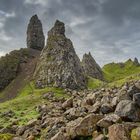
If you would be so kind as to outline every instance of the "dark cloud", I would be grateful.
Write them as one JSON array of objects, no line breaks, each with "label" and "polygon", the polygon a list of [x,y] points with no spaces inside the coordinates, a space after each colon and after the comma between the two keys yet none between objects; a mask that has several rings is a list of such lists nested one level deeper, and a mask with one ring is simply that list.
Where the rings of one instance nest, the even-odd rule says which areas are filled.
[{"label": "dark cloud", "polygon": [[[68,37],[72,40],[75,47],[76,51],[80,58],[82,58],[83,53],[90,51],[97,60],[101,65],[108,62],[115,61],[121,61],[129,58],[130,57],[137,57],[140,59],[139,53],[140,49],[140,1],[138,0],[1,0],[0,5],[0,55],[11,50],[16,49],[22,47],[26,47],[26,29],[29,19],[33,14],[37,14],[41,20],[43,24],[44,32],[47,37],[47,32],[53,25],[56,19],[62,20],[66,25],[66,33]],[[16,14],[13,16],[5,16],[12,13]],[[2,18],[2,12],[4,12],[4,16]]]}]

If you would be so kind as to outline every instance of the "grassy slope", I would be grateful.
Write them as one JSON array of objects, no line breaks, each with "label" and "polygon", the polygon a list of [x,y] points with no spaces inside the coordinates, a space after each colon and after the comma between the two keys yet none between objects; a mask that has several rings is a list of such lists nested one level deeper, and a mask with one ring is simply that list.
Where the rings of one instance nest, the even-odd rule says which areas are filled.
[{"label": "grassy slope", "polygon": [[0,104],[0,112],[2,113],[7,111],[10,110],[14,111],[15,115],[14,118],[0,117],[0,126],[8,127],[17,117],[19,119],[18,124],[19,125],[23,125],[27,123],[30,120],[34,118],[37,118],[38,114],[35,109],[34,107],[38,105],[45,104],[50,102],[42,98],[42,95],[50,91],[54,92],[56,97],[63,97],[68,98],[67,94],[66,96],[64,90],[57,88],[53,88],[49,87],[42,89],[35,89],[33,83],[29,83],[21,90],[19,96],[12,100],[8,101],[5,102]]},{"label": "grassy slope", "polygon": [[112,87],[116,86],[119,87],[123,85],[125,83],[129,81],[136,80],[140,80],[140,73],[136,74],[135,74],[128,76],[125,77],[125,78],[111,82],[107,84],[107,86]]},{"label": "grassy slope", "polygon": [[88,86],[87,84],[88,89],[95,89],[100,87],[104,85],[104,84],[105,83],[100,80],[90,77],[88,77]]},{"label": "grassy slope", "polygon": [[140,73],[140,66],[134,65],[136,64],[132,63],[134,62],[129,60],[124,63],[111,63],[104,66],[103,69],[105,80],[108,82],[112,82],[123,79],[131,75],[137,74]]},{"label": "grassy slope", "polygon": [[[12,110],[16,113],[15,114],[14,118],[12,118],[0,117],[0,126],[4,126],[5,127],[9,126],[12,122],[14,120],[17,118],[20,118],[18,122],[18,125],[22,125],[26,124],[29,120],[36,118],[39,114],[36,111],[34,107],[41,104],[49,103],[49,101],[45,100],[42,98],[42,94],[46,93],[50,91],[54,92],[56,97],[63,97],[68,98],[68,96],[66,96],[64,90],[56,88],[49,87],[42,89],[36,89],[33,83],[34,82],[30,82],[20,91],[18,97],[17,97],[14,99],[0,104],[0,112],[2,113],[6,111],[11,109]],[[105,65],[103,68],[105,79],[109,82],[108,84],[97,79],[96,79],[89,77],[88,80],[88,89],[93,89],[101,87],[105,85],[110,87],[115,86],[120,86],[126,82],[130,80],[133,80],[140,79],[140,67],[139,67],[135,65],[130,61],[127,61],[124,65],[120,64],[117,64],[113,63]]]}]

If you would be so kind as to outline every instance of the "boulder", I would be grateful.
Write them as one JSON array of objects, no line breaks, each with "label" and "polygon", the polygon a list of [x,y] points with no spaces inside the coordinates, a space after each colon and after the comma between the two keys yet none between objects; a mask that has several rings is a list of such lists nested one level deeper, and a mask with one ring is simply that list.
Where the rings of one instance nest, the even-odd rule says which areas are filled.
[{"label": "boulder", "polygon": [[71,138],[75,138],[77,136],[91,136],[94,130],[95,132],[96,128],[96,124],[99,120],[103,118],[103,116],[102,115],[94,114],[89,114],[89,115],[83,118],[79,118],[76,120],[72,122],[71,122],[67,125],[67,129],[66,130],[69,136],[70,134]]},{"label": "boulder", "polygon": [[102,128],[107,128],[115,123],[117,123],[121,122],[121,119],[118,115],[114,114],[110,114],[108,115],[107,115],[102,119],[97,122],[97,125]]},{"label": "boulder", "polygon": [[108,130],[109,131],[108,134],[109,140],[130,140],[130,138],[131,130],[136,127],[135,125],[131,124],[115,124],[111,126],[110,126]]},{"label": "boulder", "polygon": [[69,120],[73,120],[78,118],[79,117],[84,117],[88,114],[85,112],[87,112],[86,108],[82,107],[79,107],[75,108],[71,108],[64,113],[65,117]]},{"label": "boulder", "polygon": [[133,100],[140,108],[140,93],[137,93],[133,95]]},{"label": "boulder", "polygon": [[116,108],[115,113],[116,114],[122,118],[123,120],[132,121],[137,122],[135,121],[140,121],[140,110],[133,101],[127,100],[124,100],[120,101]]},{"label": "boulder", "polygon": [[100,109],[100,112],[104,114],[106,114],[114,111],[113,110],[113,109],[111,105],[109,104],[103,104]]}]

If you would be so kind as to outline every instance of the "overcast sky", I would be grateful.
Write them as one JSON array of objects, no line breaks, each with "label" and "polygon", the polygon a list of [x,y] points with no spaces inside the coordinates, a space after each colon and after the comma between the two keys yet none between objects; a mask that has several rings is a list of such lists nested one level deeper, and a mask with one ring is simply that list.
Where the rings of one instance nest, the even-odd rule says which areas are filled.
[{"label": "overcast sky", "polygon": [[47,38],[47,32],[53,25],[56,19],[63,21],[66,25],[66,31],[67,37],[71,39],[78,55],[81,59],[84,53],[88,53],[90,51],[93,56],[100,65],[114,61],[117,62],[128,60],[126,59],[136,57],[140,60],[140,0],[0,0],[0,56],[12,50],[21,48],[26,47],[26,33],[27,25],[29,20],[32,15],[37,14],[43,25],[44,33]]}]

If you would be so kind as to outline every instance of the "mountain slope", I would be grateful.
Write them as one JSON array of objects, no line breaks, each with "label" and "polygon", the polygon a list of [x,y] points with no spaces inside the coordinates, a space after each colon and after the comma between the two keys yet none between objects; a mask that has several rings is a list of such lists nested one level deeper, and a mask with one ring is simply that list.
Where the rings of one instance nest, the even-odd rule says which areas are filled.
[{"label": "mountain slope", "polygon": [[140,73],[140,65],[138,65],[133,61],[130,59],[128,60],[124,63],[112,63],[108,64],[103,67],[104,77],[107,82],[111,82],[125,78],[128,76],[135,74]]},{"label": "mountain slope", "polygon": [[[20,91],[32,78],[37,61],[38,57],[40,53],[40,51],[35,50],[31,49],[24,49],[24,51],[26,50],[26,55],[21,52],[21,50],[15,52],[18,52],[16,56],[16,60],[18,60],[17,66],[18,64],[18,66],[16,70],[16,73],[10,80],[7,84],[6,86],[7,86],[0,94],[0,102],[4,102],[5,101],[13,98],[17,96]],[[11,73],[15,71],[12,69],[9,70],[9,72],[6,68],[7,75],[6,78],[9,78],[10,73],[12,76],[13,74]],[[15,54],[13,57],[10,57],[12,61],[14,57],[15,59]],[[11,64],[12,66],[13,62],[9,61],[11,62],[7,61]],[[7,65],[6,61],[5,64],[6,65]],[[18,54],[23,54],[21,55]]]}]

